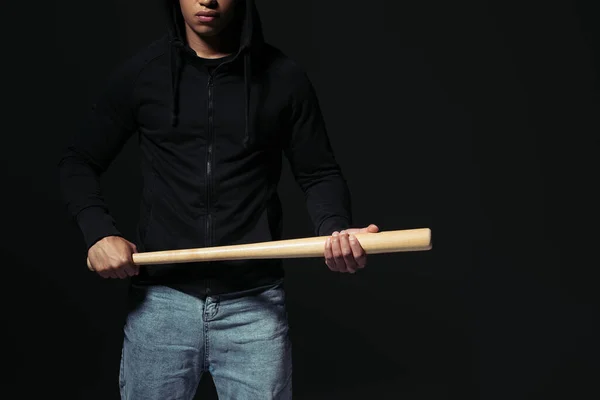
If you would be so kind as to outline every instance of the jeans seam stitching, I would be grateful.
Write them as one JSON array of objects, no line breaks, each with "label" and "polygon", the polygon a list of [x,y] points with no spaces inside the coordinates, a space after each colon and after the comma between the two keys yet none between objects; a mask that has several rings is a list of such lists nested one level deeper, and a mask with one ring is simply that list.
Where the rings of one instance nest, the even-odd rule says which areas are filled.
[{"label": "jeans seam stitching", "polygon": [[208,330],[209,332],[208,326],[209,322],[206,317],[207,317],[206,313],[204,313],[204,348],[205,346],[204,355],[204,361],[203,370],[205,371],[209,371],[209,343]]}]

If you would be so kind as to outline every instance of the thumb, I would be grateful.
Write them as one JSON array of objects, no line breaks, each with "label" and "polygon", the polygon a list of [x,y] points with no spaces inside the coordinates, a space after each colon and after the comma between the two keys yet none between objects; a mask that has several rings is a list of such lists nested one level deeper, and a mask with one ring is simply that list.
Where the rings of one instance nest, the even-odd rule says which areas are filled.
[{"label": "thumb", "polygon": [[379,227],[378,226],[374,224],[371,224],[367,227],[362,229],[362,232],[369,233],[375,233],[379,231]]}]

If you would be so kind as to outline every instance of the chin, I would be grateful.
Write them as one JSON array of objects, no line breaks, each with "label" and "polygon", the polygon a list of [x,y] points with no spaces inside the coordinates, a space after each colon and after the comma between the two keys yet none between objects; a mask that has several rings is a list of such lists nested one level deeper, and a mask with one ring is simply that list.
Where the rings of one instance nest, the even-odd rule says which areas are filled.
[{"label": "chin", "polygon": [[200,36],[210,37],[215,36],[219,34],[220,30],[213,27],[205,26],[198,26],[194,28],[194,32]]}]

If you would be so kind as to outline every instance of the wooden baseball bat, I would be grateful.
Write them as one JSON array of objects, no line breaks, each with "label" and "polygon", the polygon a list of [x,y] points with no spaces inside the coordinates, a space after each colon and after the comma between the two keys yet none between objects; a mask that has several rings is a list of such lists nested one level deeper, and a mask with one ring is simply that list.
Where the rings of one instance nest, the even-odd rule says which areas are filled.
[{"label": "wooden baseball bat", "polygon": [[[263,242],[245,244],[174,250],[133,253],[133,264],[140,265],[231,260],[255,259],[324,257],[324,248],[328,235],[315,237]],[[374,233],[360,233],[355,236],[367,254],[374,254],[430,250],[432,247],[431,232],[429,228],[385,231]],[[92,269],[88,258],[87,263],[89,269]]]}]

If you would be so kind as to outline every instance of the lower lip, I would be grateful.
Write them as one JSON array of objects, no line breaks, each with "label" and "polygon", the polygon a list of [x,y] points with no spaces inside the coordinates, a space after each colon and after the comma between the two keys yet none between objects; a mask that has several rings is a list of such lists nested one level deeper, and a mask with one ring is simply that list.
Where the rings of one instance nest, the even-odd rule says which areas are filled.
[{"label": "lower lip", "polygon": [[198,20],[201,22],[211,22],[215,20],[217,18],[210,16],[197,16]]}]

